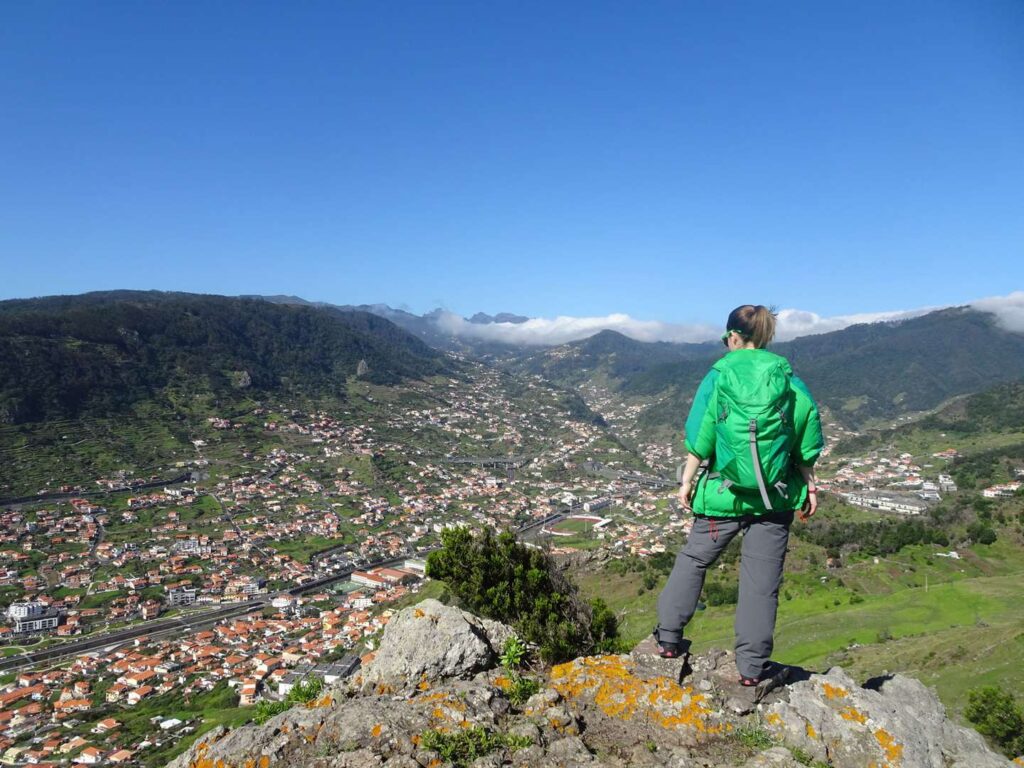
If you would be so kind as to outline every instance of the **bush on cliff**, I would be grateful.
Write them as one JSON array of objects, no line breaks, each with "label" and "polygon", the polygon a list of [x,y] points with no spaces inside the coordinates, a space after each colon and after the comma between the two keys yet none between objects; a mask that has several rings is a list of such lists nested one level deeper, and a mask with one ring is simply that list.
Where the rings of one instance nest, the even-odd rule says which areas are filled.
[{"label": "bush on cliff", "polygon": [[493,535],[489,530],[475,536],[466,528],[447,529],[442,535],[442,548],[428,556],[427,576],[443,581],[468,611],[512,625],[528,643],[537,644],[543,661],[555,663],[594,651],[613,650],[617,633],[616,617],[603,604],[595,606],[586,603],[579,595],[576,587],[542,551],[522,545],[511,532]]},{"label": "bush on cliff", "polygon": [[987,686],[969,691],[967,704],[964,714],[968,721],[975,725],[978,731],[992,740],[1009,757],[1013,758],[1024,754],[1024,714],[1014,695],[1000,686]]}]

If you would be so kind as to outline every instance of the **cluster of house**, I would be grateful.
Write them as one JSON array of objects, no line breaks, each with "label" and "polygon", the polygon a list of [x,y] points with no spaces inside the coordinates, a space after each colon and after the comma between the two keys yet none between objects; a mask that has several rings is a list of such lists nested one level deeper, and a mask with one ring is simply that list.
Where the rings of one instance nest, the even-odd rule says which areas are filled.
[{"label": "cluster of house", "polygon": [[988,487],[982,490],[982,495],[987,498],[1006,498],[1014,496],[1018,490],[1024,487],[1024,482],[1018,481],[1013,481],[1005,483],[997,484]]},{"label": "cluster of house", "polygon": [[[389,411],[386,424],[347,424],[323,414],[293,413],[265,424],[266,430],[303,436],[261,457],[245,454],[249,475],[225,479],[211,488],[224,513],[198,502],[204,492],[179,486],[133,495],[125,502],[109,503],[112,512],[82,498],[33,510],[0,512],[0,577],[25,591],[7,610],[9,633],[79,633],[98,621],[133,621],[196,605],[248,600],[282,584],[303,584],[324,574],[334,553],[304,562],[286,553],[306,540],[349,541],[336,562],[365,563],[433,545],[440,530],[458,523],[503,530],[550,514],[549,499],[567,489],[591,511],[615,510],[615,523],[600,530],[613,550],[645,555],[664,550],[664,535],[687,524],[664,505],[664,491],[573,473],[571,486],[548,479],[547,469],[571,467],[595,454],[611,464],[620,448],[608,446],[599,427],[573,419],[538,377],[525,385],[537,394],[529,412],[508,407],[499,375],[485,370],[472,390],[453,383],[446,404]],[[86,655],[55,671],[20,677],[0,690],[1,745],[13,763],[122,762],[192,726],[164,715],[142,729],[124,727],[141,705],[171,693],[177,702],[200,696],[222,683],[235,688],[243,705],[280,697],[309,674],[329,679],[349,673],[359,661],[346,654],[387,622],[387,613],[376,610],[412,590],[423,566],[413,562],[401,567],[356,571],[340,596],[327,592],[299,599],[280,593],[266,610],[176,639],[141,640],[129,648]],[[511,484],[500,470],[472,466],[455,468],[442,457],[397,443],[387,435],[427,431],[491,456],[520,450],[533,458]],[[348,457],[375,459],[384,453],[403,457],[387,497],[362,482],[368,476]],[[217,417],[209,425],[216,430],[240,429],[234,421]],[[119,711],[91,722],[90,715],[101,704]]]},{"label": "cluster of house", "polygon": [[[225,683],[238,694],[240,706],[252,706],[262,699],[280,700],[301,680],[317,677],[329,684],[352,673],[360,664],[359,653],[349,653],[367,637],[380,631],[391,616],[385,606],[407,595],[422,576],[423,561],[412,560],[400,567],[364,571],[340,594],[322,593],[303,598],[282,596],[273,600],[273,615],[250,614],[180,638],[158,639],[141,638],[124,647],[82,655],[71,664],[43,672],[24,672],[0,689],[0,752],[5,763],[42,765],[72,762],[81,764],[128,763],[141,751],[186,733],[192,727],[167,713],[188,709],[182,704]],[[146,727],[122,728],[140,703],[169,695],[166,714],[146,718]],[[89,717],[103,705],[107,716]]]},{"label": "cluster of house", "polygon": [[[941,500],[941,494],[958,490],[951,475],[933,470],[932,465],[919,465],[911,454],[905,452],[895,456],[888,456],[874,451],[871,455],[844,460],[831,478],[821,479],[818,484],[824,489],[835,492],[851,504],[867,508],[910,515],[924,514],[930,505]],[[935,458],[948,458],[948,452],[940,452]]]}]

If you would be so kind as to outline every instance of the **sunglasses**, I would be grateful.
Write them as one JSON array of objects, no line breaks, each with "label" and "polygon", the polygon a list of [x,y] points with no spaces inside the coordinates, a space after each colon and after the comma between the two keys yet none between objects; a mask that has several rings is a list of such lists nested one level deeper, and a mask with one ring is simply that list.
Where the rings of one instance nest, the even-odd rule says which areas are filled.
[{"label": "sunglasses", "polygon": [[741,332],[737,330],[731,329],[722,334],[720,337],[724,346],[728,347],[729,336],[734,333],[741,337],[741,338],[745,338]]}]

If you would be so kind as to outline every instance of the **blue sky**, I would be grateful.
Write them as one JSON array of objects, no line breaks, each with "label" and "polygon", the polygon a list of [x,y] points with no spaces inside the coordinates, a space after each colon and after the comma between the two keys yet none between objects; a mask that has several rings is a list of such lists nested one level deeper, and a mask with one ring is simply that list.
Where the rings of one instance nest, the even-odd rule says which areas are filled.
[{"label": "blue sky", "polygon": [[961,303],[1024,288],[1024,4],[1018,1],[815,2],[531,3],[201,2],[6,3],[0,27],[0,299],[121,287],[224,293],[285,293],[339,303],[384,302],[422,312],[439,305],[458,313],[513,311],[533,316],[626,314],[673,323],[718,323],[733,306],[751,300],[830,316]]}]

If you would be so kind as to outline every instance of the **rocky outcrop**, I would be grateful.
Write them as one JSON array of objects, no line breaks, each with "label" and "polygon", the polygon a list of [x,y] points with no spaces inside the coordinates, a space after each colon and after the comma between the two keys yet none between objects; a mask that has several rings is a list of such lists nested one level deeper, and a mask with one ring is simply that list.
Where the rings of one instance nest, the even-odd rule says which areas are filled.
[{"label": "rocky outcrop", "polygon": [[396,689],[417,685],[424,680],[472,677],[475,673],[495,667],[506,640],[514,634],[511,628],[498,622],[479,618],[460,609],[445,605],[434,599],[427,599],[410,609],[402,611],[392,618],[385,629],[378,652],[362,673],[363,686]]},{"label": "rocky outcrop", "polygon": [[1009,762],[990,751],[979,733],[952,723],[935,695],[919,681],[898,675],[876,681],[869,687],[859,687],[842,669],[834,668],[824,675],[814,675],[789,687],[786,698],[769,706],[765,714],[766,723],[779,737],[804,750],[815,759],[840,768],[861,768],[865,766],[919,766],[923,768],[1003,768]]},{"label": "rocky outcrop", "polygon": [[840,668],[821,675],[781,666],[775,676],[756,689],[739,687],[733,654],[717,651],[686,660],[663,661],[648,642],[628,654],[581,658],[532,675],[541,687],[524,702],[514,676],[497,667],[498,655],[511,629],[431,600],[393,616],[376,657],[359,677],[313,704],[286,711],[264,725],[209,733],[172,764],[172,768],[268,768],[272,766],[438,768],[453,764],[483,768],[503,766],[586,766],[794,768],[801,766],[848,768],[1003,768],[1011,763],[989,750],[980,736],[951,722],[933,692],[917,681],[896,675],[860,688]]}]

